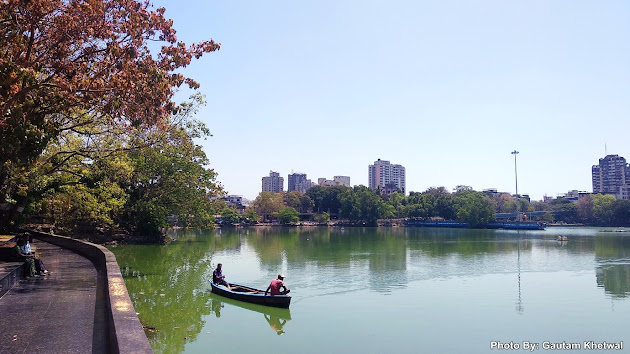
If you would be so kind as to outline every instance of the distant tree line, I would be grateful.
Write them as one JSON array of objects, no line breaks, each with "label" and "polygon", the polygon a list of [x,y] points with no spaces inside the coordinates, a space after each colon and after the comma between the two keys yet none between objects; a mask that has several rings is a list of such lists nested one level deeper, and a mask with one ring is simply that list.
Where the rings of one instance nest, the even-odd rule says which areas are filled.
[{"label": "distant tree line", "polygon": [[[315,220],[322,220],[326,221],[331,217],[348,220],[358,225],[375,226],[379,219],[387,219],[411,217],[438,217],[450,220],[457,219],[475,226],[479,226],[494,220],[495,213],[494,202],[482,193],[466,189],[459,190],[451,195],[444,187],[430,189],[423,193],[412,192],[407,198],[399,191],[382,197],[376,191],[361,185],[352,188],[343,186],[317,186],[310,188],[304,195],[298,192],[278,193],[263,192],[254,200],[252,207],[259,215],[271,218],[287,213],[286,208],[306,213],[313,212]],[[292,222],[297,222],[297,218],[293,218]]]},{"label": "distant tree line", "polygon": [[286,223],[297,222],[298,214],[313,212],[316,219],[320,221],[325,212],[324,220],[329,217],[349,220],[353,223],[372,226],[376,225],[379,219],[413,218],[450,220],[468,223],[472,227],[481,227],[486,224],[495,221],[497,213],[520,213],[538,211],[548,211],[542,216],[534,220],[538,221],[605,226],[630,226],[630,201],[620,200],[608,195],[588,195],[575,202],[562,198],[547,202],[531,202],[524,198],[516,199],[509,194],[489,195],[466,186],[458,186],[453,193],[442,187],[432,187],[423,192],[412,192],[407,196],[397,192],[381,196],[375,191],[364,186],[347,187],[341,186],[316,186],[311,188],[304,194],[294,191],[286,193],[261,193],[252,204],[253,210],[267,220],[274,219],[282,209],[285,216],[289,210],[294,210],[293,218],[279,220]]}]

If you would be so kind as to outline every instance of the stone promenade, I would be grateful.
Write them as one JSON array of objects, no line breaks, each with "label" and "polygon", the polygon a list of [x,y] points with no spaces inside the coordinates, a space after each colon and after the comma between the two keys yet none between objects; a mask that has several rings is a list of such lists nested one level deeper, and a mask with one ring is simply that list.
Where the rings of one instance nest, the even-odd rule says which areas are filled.
[{"label": "stone promenade", "polygon": [[108,353],[104,316],[100,309],[103,301],[97,295],[97,270],[91,261],[73,252],[39,240],[34,240],[33,246],[49,271],[50,275],[35,277],[20,281],[0,299],[0,353]]}]

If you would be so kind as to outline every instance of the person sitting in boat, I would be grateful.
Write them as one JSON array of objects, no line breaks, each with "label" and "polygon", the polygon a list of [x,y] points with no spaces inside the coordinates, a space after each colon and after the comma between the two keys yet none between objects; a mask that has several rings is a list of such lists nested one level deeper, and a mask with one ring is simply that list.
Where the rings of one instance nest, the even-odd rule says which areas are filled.
[{"label": "person sitting in boat", "polygon": [[[272,296],[275,295],[285,295],[289,293],[291,291],[286,286],[283,281],[284,277],[285,278],[284,274],[279,274],[277,278],[272,280],[270,285],[268,287],[265,292],[266,296],[270,291]],[[284,291],[279,289],[284,288]]]},{"label": "person sitting in boat", "polygon": [[213,283],[219,285],[223,285],[230,290],[231,290],[229,284],[225,281],[225,277],[222,273],[222,265],[223,264],[219,263],[213,273]]}]

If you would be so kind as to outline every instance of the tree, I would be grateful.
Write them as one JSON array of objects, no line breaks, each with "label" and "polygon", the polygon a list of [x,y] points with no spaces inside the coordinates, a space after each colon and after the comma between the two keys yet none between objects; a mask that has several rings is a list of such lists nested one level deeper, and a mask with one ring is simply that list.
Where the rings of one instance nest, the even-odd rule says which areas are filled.
[{"label": "tree", "polygon": [[593,203],[592,210],[593,216],[597,223],[601,225],[612,225],[613,221],[614,213],[613,207],[617,199],[613,196],[609,195],[595,194],[597,195],[593,195]]},{"label": "tree", "polygon": [[612,207],[613,211],[613,222],[615,226],[630,226],[630,200],[616,200]]},{"label": "tree", "polygon": [[284,193],[283,198],[284,205],[295,209],[299,208],[301,204],[300,199],[301,193],[297,191],[289,191],[291,192]]},{"label": "tree", "polygon": [[491,200],[481,192],[461,190],[456,198],[456,213],[458,221],[468,223],[471,228],[481,227],[495,220],[495,211],[496,209]]},{"label": "tree", "polygon": [[314,221],[315,221],[322,224],[326,224],[330,222],[330,217],[328,213],[324,212],[320,214],[314,214],[313,217]]},{"label": "tree", "polygon": [[[506,193],[502,193],[496,198],[497,206],[497,211],[501,213],[515,213],[517,210],[517,204],[512,196]],[[523,210],[518,209],[522,212]]]},{"label": "tree", "polygon": [[595,222],[595,218],[593,214],[593,201],[594,199],[592,195],[587,195],[578,199],[577,204],[577,213],[579,218],[582,222],[590,224]]},{"label": "tree", "polygon": [[314,201],[314,209],[318,212],[326,211],[332,214],[339,214],[341,207],[340,194],[350,189],[349,187],[341,186],[315,186],[307,190],[306,195]]},{"label": "tree", "polygon": [[295,223],[299,222],[299,214],[294,208],[288,207],[284,207],[279,211],[275,213],[274,214],[274,218],[275,217],[281,222],[279,223],[286,224]]},{"label": "tree", "polygon": [[456,218],[454,208],[454,197],[443,187],[436,188],[432,187],[426,191],[421,193],[415,192],[411,192],[406,201],[405,211],[407,217],[441,217],[448,220],[453,220]]},{"label": "tree", "polygon": [[340,195],[341,207],[341,216],[355,222],[363,222],[369,226],[376,226],[378,219],[390,218],[394,216],[394,208],[388,204],[378,195],[372,190],[364,186],[356,186],[353,188],[348,188]]},{"label": "tree", "polygon": [[314,202],[313,201],[308,195],[304,194],[300,196],[300,209],[303,213],[307,213],[311,212],[314,206]]},{"label": "tree", "polygon": [[255,224],[260,220],[260,216],[253,210],[255,209],[248,208],[242,215],[243,222],[248,224],[251,225]]},{"label": "tree", "polygon": [[560,221],[568,223],[575,223],[580,221],[578,209],[579,210],[578,204],[580,204],[580,200],[576,203],[575,203],[568,199],[564,198],[557,198],[550,202],[550,210],[556,212],[555,217],[556,221]]},{"label": "tree", "polygon": [[241,220],[241,216],[238,212],[231,208],[226,208],[222,211],[221,216],[223,225],[224,224],[231,225],[239,223]]},{"label": "tree", "polygon": [[[29,178],[26,173],[51,142],[56,141],[63,132],[76,131],[96,121],[102,125],[117,126],[124,128],[155,125],[160,127],[178,107],[171,101],[176,88],[185,83],[195,90],[199,85],[176,71],[205,53],[218,50],[221,45],[211,40],[189,46],[177,41],[171,22],[164,17],[165,8],[153,9],[148,1],[120,0],[86,1],[41,0],[35,1],[8,0],[0,3],[0,74],[0,203],[8,203],[10,216],[27,203],[29,191],[25,184],[19,184]],[[149,49],[149,43],[163,43],[160,52],[154,55]],[[0,219],[6,222],[10,218],[4,212]]]},{"label": "tree", "polygon": [[261,192],[253,202],[252,206],[256,213],[257,213],[263,217],[263,219],[267,218],[271,216],[282,209],[284,205],[283,202],[283,197],[282,193]]},{"label": "tree", "polygon": [[395,192],[388,195],[387,202],[394,208],[395,217],[402,218],[406,217],[407,210],[405,207],[406,203],[405,196],[401,193]]},{"label": "tree", "polygon": [[30,212],[49,216],[54,222],[56,227],[62,227],[69,231],[76,231],[80,227],[89,227],[103,232],[110,231],[122,224],[127,231],[149,235],[161,235],[160,229],[168,226],[168,215],[176,215],[182,226],[206,227],[212,225],[214,210],[221,210],[220,201],[211,202],[211,198],[219,196],[221,192],[214,171],[205,167],[209,162],[203,150],[193,142],[194,138],[204,137],[209,134],[205,126],[189,117],[195,110],[181,110],[180,114],[170,117],[161,128],[146,129],[108,130],[96,124],[91,125],[92,136],[67,132],[61,134],[58,141],[50,144],[35,166],[30,169],[28,181],[24,182],[30,191],[31,203]]},{"label": "tree", "polygon": [[[193,138],[207,133],[205,126],[184,120],[170,120],[166,127],[145,131],[129,143],[133,148],[128,153],[134,167],[134,171],[126,188],[130,196],[127,206],[127,224],[132,225],[144,233],[157,233],[156,227],[146,228],[146,220],[142,223],[135,222],[147,217],[165,220],[167,214],[177,214],[180,225],[191,227],[206,227],[213,224],[214,207],[210,197],[218,197],[223,191],[216,181],[216,172],[206,167],[210,162],[200,146],[194,143]],[[156,220],[155,225],[163,223]],[[148,225],[155,224],[149,221]]]},{"label": "tree", "polygon": [[519,207],[518,211],[522,213],[523,212],[532,211],[534,210],[532,206],[529,201],[525,198],[519,198],[517,201]]}]

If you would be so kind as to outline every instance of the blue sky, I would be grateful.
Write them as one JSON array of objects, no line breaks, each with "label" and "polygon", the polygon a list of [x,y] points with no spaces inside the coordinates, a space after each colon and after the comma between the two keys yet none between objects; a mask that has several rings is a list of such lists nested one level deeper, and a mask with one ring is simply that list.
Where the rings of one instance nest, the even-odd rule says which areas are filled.
[{"label": "blue sky", "polygon": [[198,80],[209,104],[196,115],[212,130],[213,137],[201,142],[226,192],[254,199],[261,190],[261,178],[273,170],[286,177],[291,172],[304,172],[314,181],[319,177],[350,176],[352,185],[368,184],[368,165],[380,158],[407,167],[407,191],[423,191],[432,186],[444,186],[451,190],[458,185],[468,185],[477,190],[492,188],[513,193],[515,188],[513,149],[518,151],[518,190],[537,200],[574,189],[592,191],[590,168],[607,152],[630,158],[630,119],[630,1],[502,1],[326,1],[160,1],[153,4],[166,7],[166,17],[173,19],[178,38],[187,44],[211,38],[223,44],[220,51],[206,55],[186,68],[183,73]]}]

